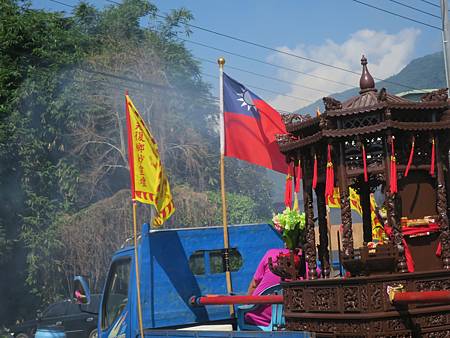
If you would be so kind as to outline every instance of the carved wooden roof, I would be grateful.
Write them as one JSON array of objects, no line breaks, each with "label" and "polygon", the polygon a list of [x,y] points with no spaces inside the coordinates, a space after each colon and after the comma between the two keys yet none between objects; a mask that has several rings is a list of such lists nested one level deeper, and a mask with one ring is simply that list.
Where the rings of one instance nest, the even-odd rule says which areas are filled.
[{"label": "carved wooden roof", "polygon": [[388,121],[384,121],[374,125],[348,129],[337,129],[321,130],[314,134],[303,138],[298,138],[292,135],[290,138],[285,138],[283,142],[278,141],[281,152],[286,152],[297,148],[301,148],[318,142],[324,138],[338,138],[359,135],[370,134],[382,131],[388,129],[392,129],[402,131],[422,131],[445,130],[450,130],[450,120],[448,120],[437,122],[406,122],[390,120]]}]

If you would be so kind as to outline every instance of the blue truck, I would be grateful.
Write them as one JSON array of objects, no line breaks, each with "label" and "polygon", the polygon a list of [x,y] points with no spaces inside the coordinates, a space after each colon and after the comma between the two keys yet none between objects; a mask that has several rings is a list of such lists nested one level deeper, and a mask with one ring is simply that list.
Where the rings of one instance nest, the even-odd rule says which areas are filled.
[{"label": "blue truck", "polygon": [[[149,226],[144,224],[138,242],[138,260],[140,275],[140,289],[144,332],[147,337],[312,337],[306,333],[281,331],[265,332],[243,332],[229,331],[234,325],[235,321],[230,316],[230,306],[206,306],[192,307],[189,301],[192,296],[212,294],[226,294],[222,227],[213,227],[150,231]],[[113,255],[101,299],[98,320],[98,336],[102,338],[130,338],[139,336],[134,250],[134,246],[126,245]],[[229,226],[229,252],[233,292],[237,294],[244,294],[260,260],[269,248],[281,248],[284,244],[269,224],[251,224]],[[75,279],[74,289],[78,299],[81,295],[85,302],[89,302],[90,293],[87,280],[77,275]]]}]

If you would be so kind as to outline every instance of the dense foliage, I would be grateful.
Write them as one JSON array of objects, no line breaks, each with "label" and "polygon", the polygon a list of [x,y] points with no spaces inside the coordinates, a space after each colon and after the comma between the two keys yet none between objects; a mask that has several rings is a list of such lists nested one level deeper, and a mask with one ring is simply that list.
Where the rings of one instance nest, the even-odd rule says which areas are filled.
[{"label": "dense foliage", "polygon": [[[57,298],[67,296],[73,274],[81,273],[91,275],[95,288],[100,288],[109,256],[129,234],[130,222],[129,180],[124,125],[124,91],[128,89],[135,104],[145,119],[158,142],[164,165],[167,170],[178,210],[167,225],[172,227],[216,225],[221,223],[218,164],[217,108],[206,84],[202,81],[198,63],[178,39],[179,35],[190,34],[185,24],[193,17],[186,9],[175,10],[164,20],[156,19],[157,7],[145,0],[124,0],[123,4],[99,10],[81,2],[69,16],[31,9],[27,3],[19,0],[0,1],[0,270],[5,272],[0,282],[3,295],[0,310],[0,326],[28,316],[37,308]],[[263,170],[231,159],[226,167],[230,222],[236,223],[266,221],[270,216],[271,186]],[[142,207],[141,220],[145,220],[147,210]]]}]

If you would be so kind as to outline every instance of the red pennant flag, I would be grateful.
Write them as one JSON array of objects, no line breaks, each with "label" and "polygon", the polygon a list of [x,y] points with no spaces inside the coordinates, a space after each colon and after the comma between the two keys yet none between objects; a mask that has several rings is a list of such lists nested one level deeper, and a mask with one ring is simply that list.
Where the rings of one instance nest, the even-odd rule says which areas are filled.
[{"label": "red pennant flag", "polygon": [[414,153],[415,143],[415,139],[413,136],[411,147],[410,153],[406,169],[405,170],[404,176],[407,177],[411,166],[412,164],[413,157]]},{"label": "red pennant flag", "polygon": [[364,143],[362,143],[362,153],[363,161],[364,177],[364,181],[367,182],[368,182],[368,175],[367,168],[366,153]]},{"label": "red pennant flag", "polygon": [[391,193],[396,193],[398,192],[397,183],[397,176],[396,161],[394,145],[394,137],[392,137],[391,146],[390,168],[390,189]]},{"label": "red pennant flag", "polygon": [[290,164],[288,164],[288,173],[286,177],[285,197],[285,206],[291,208],[292,208],[292,172],[291,168],[292,168]]},{"label": "red pennant flag", "polygon": [[317,159],[317,157],[318,156],[314,155],[314,164],[313,171],[312,188],[315,189],[316,189],[318,177]]},{"label": "red pennant flag", "polygon": [[432,176],[434,176],[435,172],[435,141],[433,137],[432,142],[432,148],[431,157],[430,174]]},{"label": "red pennant flag", "polygon": [[302,179],[302,173],[301,164],[299,160],[297,167],[296,175],[295,188],[295,192],[298,193],[299,193],[300,189],[300,183]]}]

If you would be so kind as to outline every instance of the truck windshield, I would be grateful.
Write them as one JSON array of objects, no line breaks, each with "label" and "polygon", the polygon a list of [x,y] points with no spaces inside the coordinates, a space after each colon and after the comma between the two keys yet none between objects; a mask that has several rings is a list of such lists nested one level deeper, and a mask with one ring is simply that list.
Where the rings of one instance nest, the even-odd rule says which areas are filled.
[{"label": "truck windshield", "polygon": [[102,329],[108,329],[122,312],[128,301],[128,289],[130,273],[130,264],[131,260],[128,258],[118,260],[113,263],[109,273],[102,307],[102,320],[101,318]]}]

